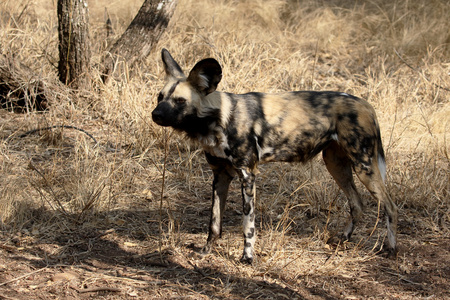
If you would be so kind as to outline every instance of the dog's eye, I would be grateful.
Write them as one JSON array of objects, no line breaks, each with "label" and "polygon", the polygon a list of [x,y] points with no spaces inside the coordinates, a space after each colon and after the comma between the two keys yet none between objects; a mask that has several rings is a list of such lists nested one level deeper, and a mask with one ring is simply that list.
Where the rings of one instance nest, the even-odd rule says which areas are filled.
[{"label": "dog's eye", "polygon": [[186,102],[186,99],[181,97],[178,97],[174,99],[175,103],[180,104],[182,104]]},{"label": "dog's eye", "polygon": [[158,103],[162,101],[164,97],[163,97],[162,93],[159,93],[158,97],[157,98]]}]

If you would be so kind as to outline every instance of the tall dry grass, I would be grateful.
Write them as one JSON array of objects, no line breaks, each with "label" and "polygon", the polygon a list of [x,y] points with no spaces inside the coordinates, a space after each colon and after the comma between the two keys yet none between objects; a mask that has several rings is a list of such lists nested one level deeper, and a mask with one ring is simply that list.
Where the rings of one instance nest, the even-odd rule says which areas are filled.
[{"label": "tall dry grass", "polygon": [[[0,111],[0,225],[2,230],[47,236],[76,224],[116,225],[136,208],[149,212],[150,224],[159,209],[164,157],[164,138],[170,135],[163,200],[165,243],[174,247],[180,246],[186,238],[199,240],[200,235],[185,231],[196,223],[204,240],[208,217],[202,214],[209,205],[211,175],[200,150],[182,137],[152,123],[151,112],[164,78],[159,52],[165,46],[186,71],[203,57],[215,57],[223,66],[223,79],[218,89],[238,93],[251,91],[272,92],[290,90],[338,90],[366,98],[376,109],[381,126],[388,167],[388,189],[400,208],[400,220],[406,220],[422,230],[437,230],[448,237],[449,213],[449,193],[450,39],[450,5],[445,0],[389,1],[344,1],[218,0],[180,1],[169,28],[150,57],[133,69],[134,78],[122,73],[124,80],[101,84],[98,64],[108,45],[104,28],[104,8],[108,8],[117,36],[121,34],[134,16],[142,1],[101,1],[91,2],[92,79],[95,84],[95,92],[55,92],[50,110],[43,113],[16,114]],[[327,239],[341,229],[348,211],[344,197],[326,171],[320,158],[304,165],[271,164],[262,166],[262,173],[258,180],[258,201],[260,237],[257,248],[262,257],[259,272],[292,278],[302,275],[339,272],[362,260],[372,258],[371,253],[359,257],[357,249],[380,249],[384,236],[381,229],[368,240],[366,231],[355,236],[357,246],[351,256],[337,256],[331,261],[306,254],[321,248]],[[0,36],[1,54],[18,60],[32,68],[44,81],[57,82],[57,42],[55,1],[7,1],[0,3]],[[238,182],[231,187],[229,210],[235,219],[225,222],[226,232],[217,254],[238,258],[240,249],[239,219],[240,207]],[[18,138],[24,131],[51,125],[73,125],[87,130],[100,142],[97,146],[84,134],[75,130],[58,129]],[[369,206],[366,227],[371,231],[377,217],[376,206],[366,192],[361,192]],[[157,239],[158,233],[141,224],[146,236]],[[57,230],[47,230],[57,222]]]}]

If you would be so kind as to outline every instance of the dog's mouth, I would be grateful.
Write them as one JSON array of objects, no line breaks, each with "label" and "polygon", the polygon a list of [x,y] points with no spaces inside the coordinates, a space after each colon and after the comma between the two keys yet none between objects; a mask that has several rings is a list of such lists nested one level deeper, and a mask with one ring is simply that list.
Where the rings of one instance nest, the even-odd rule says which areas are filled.
[{"label": "dog's mouth", "polygon": [[164,120],[160,118],[156,117],[152,117],[153,121],[160,126],[167,127],[171,125],[172,124],[170,124]]}]

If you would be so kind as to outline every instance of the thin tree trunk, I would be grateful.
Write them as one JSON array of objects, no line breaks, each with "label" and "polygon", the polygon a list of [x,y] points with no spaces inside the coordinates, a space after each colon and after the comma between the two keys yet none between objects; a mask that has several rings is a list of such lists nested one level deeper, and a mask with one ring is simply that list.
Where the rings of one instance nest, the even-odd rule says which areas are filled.
[{"label": "thin tree trunk", "polygon": [[116,67],[118,62],[124,62],[129,67],[133,67],[135,63],[144,59],[149,55],[151,50],[157,42],[164,31],[167,27],[170,20],[175,10],[177,4],[177,0],[145,0],[142,6],[136,16],[127,29],[111,48],[103,60],[104,69],[102,78],[105,83]]},{"label": "thin tree trunk", "polygon": [[89,25],[88,4],[87,0],[58,0],[57,10],[58,18],[59,52],[59,63],[58,67],[59,75],[59,79],[64,83],[75,89],[90,89],[91,85],[91,81],[89,75],[91,54],[89,40]]}]

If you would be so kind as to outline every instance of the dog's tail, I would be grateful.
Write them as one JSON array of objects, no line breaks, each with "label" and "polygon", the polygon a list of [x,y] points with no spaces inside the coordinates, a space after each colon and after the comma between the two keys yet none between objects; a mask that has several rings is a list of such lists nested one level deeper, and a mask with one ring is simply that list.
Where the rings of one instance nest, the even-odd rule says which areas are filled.
[{"label": "dog's tail", "polygon": [[383,149],[381,137],[380,130],[381,129],[377,128],[377,152],[378,168],[380,172],[380,173],[384,183],[385,182],[386,176],[386,167],[385,154]]}]

